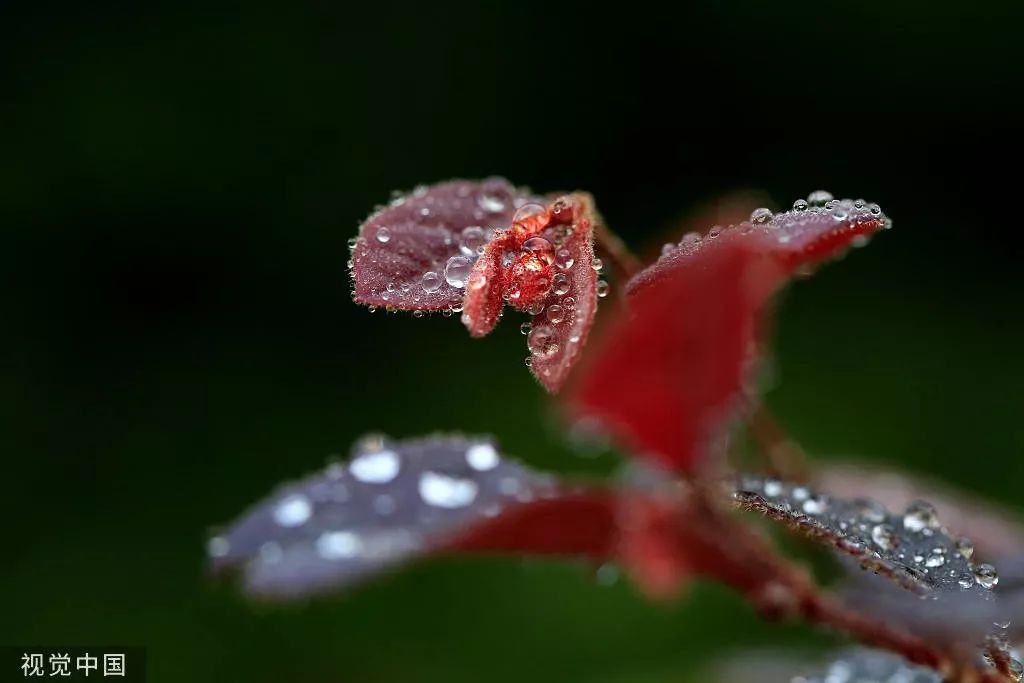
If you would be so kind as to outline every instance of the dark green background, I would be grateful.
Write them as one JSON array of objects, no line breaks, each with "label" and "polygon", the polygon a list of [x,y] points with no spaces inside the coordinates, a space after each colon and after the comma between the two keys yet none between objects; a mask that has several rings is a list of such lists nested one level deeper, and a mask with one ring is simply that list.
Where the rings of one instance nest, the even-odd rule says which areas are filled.
[{"label": "dark green background", "polygon": [[511,320],[485,341],[471,341],[456,321],[367,314],[348,300],[345,243],[373,205],[418,182],[499,174],[540,189],[592,190],[610,223],[634,246],[655,246],[689,208],[736,188],[764,188],[781,206],[819,187],[880,202],[897,226],[844,261],[791,289],[781,310],[773,407],[815,454],[862,456],[942,475],[966,488],[1017,505],[1024,440],[1020,393],[1024,380],[1022,299],[1020,16],[1013,3],[705,1],[687,5],[553,6],[544,2],[436,4],[305,2],[287,3],[5,3],[0,10],[0,223],[3,227],[2,460],[4,539],[0,557],[0,643],[135,643],[147,646],[153,681],[685,681],[712,658],[753,646],[813,648],[827,641],[802,628],[765,625],[724,589],[701,584],[676,605],[649,605],[626,582],[600,588],[581,569],[552,563],[475,560],[428,563],[349,596],[296,608],[254,607],[204,576],[203,543],[208,524],[224,522],[285,478],[306,472],[368,429],[406,436],[442,428],[496,433],[508,451],[539,467],[576,472],[608,472],[613,458],[581,458],[561,441],[547,400],[523,368],[524,343]]}]

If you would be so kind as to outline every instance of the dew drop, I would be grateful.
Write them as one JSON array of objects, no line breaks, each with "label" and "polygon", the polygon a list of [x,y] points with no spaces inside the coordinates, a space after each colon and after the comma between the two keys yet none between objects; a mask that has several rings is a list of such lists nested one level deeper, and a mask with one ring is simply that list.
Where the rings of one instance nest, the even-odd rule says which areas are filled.
[{"label": "dew drop", "polygon": [[524,335],[528,335],[532,328],[532,324],[529,322],[525,322],[520,325],[520,332]]},{"label": "dew drop", "polygon": [[490,443],[482,443],[471,446],[466,453],[466,459],[468,464],[474,469],[478,471],[488,471],[494,469],[499,463],[500,458],[495,448]]},{"label": "dew drop", "polygon": [[812,515],[819,515],[825,512],[828,507],[827,501],[825,499],[818,496],[813,496],[804,501],[802,508],[804,513]]},{"label": "dew drop", "polygon": [[599,298],[605,298],[608,294],[610,290],[610,286],[607,281],[599,280],[596,286],[596,293]]},{"label": "dew drop", "polygon": [[763,489],[765,494],[770,497],[776,497],[782,494],[784,490],[783,485],[777,480],[769,479],[765,481]]},{"label": "dew drop", "polygon": [[619,579],[621,574],[617,566],[611,563],[604,563],[595,571],[595,578],[598,584],[602,586],[613,586]]},{"label": "dew drop", "polygon": [[679,246],[692,246],[698,244],[701,240],[700,234],[694,231],[692,231],[684,234],[680,241]]},{"label": "dew drop", "polygon": [[761,225],[769,222],[773,218],[773,214],[768,208],[760,207],[762,208],[757,208],[750,214],[750,221],[756,224]]},{"label": "dew drop", "polygon": [[447,283],[453,287],[460,288],[464,288],[471,272],[472,264],[468,258],[460,256],[451,256],[447,262],[444,271],[444,276]]},{"label": "dew drop", "polygon": [[792,206],[793,210],[799,212],[803,212],[807,210],[809,204],[806,200],[802,199],[797,199]]},{"label": "dew drop", "polygon": [[896,537],[895,532],[891,525],[885,524],[878,524],[872,528],[871,537],[875,545],[884,550],[891,550],[895,545]]},{"label": "dew drop", "polygon": [[230,551],[230,544],[228,540],[221,536],[215,536],[210,538],[207,544],[207,552],[210,557],[217,558],[226,556]]},{"label": "dew drop", "polygon": [[571,288],[571,283],[569,277],[563,273],[556,273],[552,280],[552,289],[553,293],[559,296],[563,295],[569,292]]},{"label": "dew drop", "polygon": [[975,581],[984,588],[990,589],[997,585],[999,579],[996,569],[990,564],[984,563],[976,566],[973,570]]},{"label": "dew drop", "polygon": [[345,559],[357,556],[361,552],[362,542],[359,536],[349,531],[328,531],[320,535],[316,542],[317,551],[323,559],[334,560]]},{"label": "dew drop", "polygon": [[571,252],[567,249],[559,249],[556,254],[556,264],[558,268],[566,270],[574,266],[575,260]]},{"label": "dew drop", "polygon": [[392,450],[381,450],[376,452],[364,453],[356,457],[349,465],[349,470],[355,478],[362,482],[378,484],[388,483],[396,477],[400,468],[400,461],[398,455]]},{"label": "dew drop", "polygon": [[498,213],[505,210],[505,202],[499,197],[485,193],[485,194],[480,195],[477,201],[478,206],[483,210],[490,213]]},{"label": "dew drop", "polygon": [[559,345],[557,337],[552,329],[545,325],[540,325],[532,329],[528,336],[527,342],[528,347],[535,357],[542,359],[549,358],[554,355],[559,351]]},{"label": "dew drop", "polygon": [[547,317],[550,322],[554,324],[560,323],[564,318],[564,310],[562,306],[557,304],[554,304],[547,307]]},{"label": "dew drop", "polygon": [[313,509],[311,501],[304,495],[300,494],[294,494],[288,496],[278,503],[273,512],[273,516],[276,523],[285,527],[295,527],[303,524],[311,518]]},{"label": "dew drop", "polygon": [[377,228],[376,237],[377,241],[384,244],[390,241],[391,237],[390,230],[386,227],[381,227]]},{"label": "dew drop", "polygon": [[555,252],[551,242],[543,237],[537,236],[526,239],[522,247],[524,254],[530,254],[542,260],[545,264],[550,265],[555,262]]},{"label": "dew drop", "polygon": [[825,204],[833,199],[833,195],[829,192],[824,190],[818,190],[811,193],[807,198],[807,202],[812,206],[824,206]]},{"label": "dew drop", "polygon": [[903,524],[906,529],[913,532],[920,532],[926,529],[933,529],[938,527],[938,522],[935,511],[933,506],[924,501],[915,501],[909,505],[904,514],[903,520]]},{"label": "dew drop", "polygon": [[517,209],[513,216],[512,220],[513,224],[521,224],[531,222],[537,222],[539,218],[545,215],[546,211],[544,207],[536,203],[526,203]]},{"label": "dew drop", "polygon": [[441,275],[434,271],[426,271],[421,278],[421,284],[422,288],[425,292],[430,293],[437,291],[442,283],[442,279]]},{"label": "dew drop", "polygon": [[279,543],[273,541],[269,541],[262,544],[259,549],[259,556],[261,561],[269,564],[273,564],[281,561],[284,555],[283,550]]},{"label": "dew drop", "polygon": [[974,551],[973,543],[967,537],[960,537],[955,542],[955,547],[958,553],[964,558],[968,560],[972,558]]},{"label": "dew drop", "polygon": [[457,478],[442,474],[428,471],[420,475],[418,490],[422,499],[430,505],[450,509],[465,507],[474,501],[478,492],[478,485],[473,480]]},{"label": "dew drop", "polygon": [[591,265],[594,270],[600,272],[603,268],[603,262],[600,258],[595,256],[592,261]]},{"label": "dew drop", "polygon": [[479,251],[486,243],[486,236],[484,230],[478,226],[469,226],[462,230],[459,241],[459,247],[461,252],[467,257],[474,258],[479,255]]}]

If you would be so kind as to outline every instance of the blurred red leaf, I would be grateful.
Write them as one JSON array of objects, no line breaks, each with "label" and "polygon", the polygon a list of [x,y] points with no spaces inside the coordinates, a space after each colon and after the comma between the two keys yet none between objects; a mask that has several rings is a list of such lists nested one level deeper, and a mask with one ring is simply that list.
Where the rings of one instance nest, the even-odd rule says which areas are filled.
[{"label": "blurred red leaf", "polygon": [[766,209],[755,210],[751,220],[702,236],[691,233],[627,285],[627,308],[605,333],[572,390],[569,403],[572,414],[594,418],[638,456],[653,459],[672,469],[692,470],[713,447],[743,402],[760,354],[771,296],[798,270],[802,272],[889,224],[877,206],[843,199],[820,207],[802,207],[773,217]]}]

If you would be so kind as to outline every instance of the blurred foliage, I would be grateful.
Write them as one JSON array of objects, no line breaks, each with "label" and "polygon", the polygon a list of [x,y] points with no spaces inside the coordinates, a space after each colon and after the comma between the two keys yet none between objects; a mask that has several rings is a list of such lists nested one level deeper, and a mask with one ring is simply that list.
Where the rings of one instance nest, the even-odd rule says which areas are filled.
[{"label": "blurred foliage", "polygon": [[543,190],[578,188],[593,191],[610,224],[634,245],[654,247],[695,204],[741,187],[763,188],[782,205],[819,187],[880,202],[897,224],[870,247],[789,290],[779,319],[777,365],[769,401],[809,450],[822,457],[854,455],[938,474],[972,491],[1016,504],[1024,438],[1019,395],[1024,382],[1021,247],[1017,202],[1021,54],[1017,3],[761,3],[745,0],[610,9],[536,2],[351,5],[308,1],[289,3],[5,4],[0,11],[0,141],[0,224],[5,228],[2,411],[6,519],[15,521],[0,576],[0,643],[135,643],[148,646],[153,680],[342,681],[685,681],[699,663],[753,644],[811,648],[830,641],[801,627],[763,624],[728,591],[703,584],[672,605],[649,605],[626,583],[601,588],[581,569],[552,563],[473,560],[429,563],[350,596],[298,608],[253,607],[203,575],[203,541],[209,523],[226,521],[281,480],[312,469],[367,430],[410,435],[441,428],[488,432],[531,464],[567,472],[607,472],[612,457],[581,458],[564,444],[545,398],[523,368],[524,343],[511,319],[486,341],[472,341],[454,321],[368,314],[348,301],[345,244],[361,218],[394,189],[443,178],[501,174]]}]

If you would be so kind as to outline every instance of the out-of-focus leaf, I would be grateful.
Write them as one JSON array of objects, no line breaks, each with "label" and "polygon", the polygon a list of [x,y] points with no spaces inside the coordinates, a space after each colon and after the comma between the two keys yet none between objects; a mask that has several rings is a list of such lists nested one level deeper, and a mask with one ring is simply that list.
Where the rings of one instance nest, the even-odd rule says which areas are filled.
[{"label": "out-of-focus leaf", "polygon": [[570,395],[570,410],[577,416],[595,419],[636,454],[656,460],[672,469],[692,470],[717,444],[732,416],[745,404],[745,391],[757,366],[771,297],[794,273],[803,272],[852,245],[862,244],[870,234],[890,224],[877,206],[851,200],[831,201],[822,207],[803,204],[791,211],[773,216],[765,209],[755,210],[751,220],[700,236],[693,232],[627,284],[627,308],[599,342]]},{"label": "out-of-focus leaf", "polygon": [[553,480],[500,456],[495,445],[488,439],[457,436],[439,436],[402,441],[369,436],[358,442],[348,463],[333,463],[323,471],[284,486],[241,516],[208,543],[214,569],[241,568],[248,593],[272,597],[296,597],[351,585],[418,556],[456,548],[523,553],[558,553],[604,557],[614,542],[614,501],[561,487]]}]

